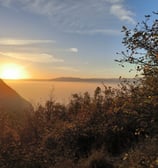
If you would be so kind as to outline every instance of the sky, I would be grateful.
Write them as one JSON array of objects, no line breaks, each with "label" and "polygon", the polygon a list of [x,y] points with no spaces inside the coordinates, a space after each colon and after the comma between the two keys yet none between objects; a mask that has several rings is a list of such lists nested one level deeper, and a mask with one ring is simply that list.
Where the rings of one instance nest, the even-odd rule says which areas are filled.
[{"label": "sky", "polygon": [[0,0],[0,71],[5,67],[12,66],[11,72],[12,71],[17,68],[21,69],[23,78],[45,78],[68,77],[95,78],[118,78],[119,76],[126,77],[132,77],[134,73],[129,73],[130,66],[123,68],[116,62],[113,60],[121,58],[116,53],[125,50],[124,46],[122,45],[123,33],[120,32],[123,25],[133,29],[137,22],[141,22],[144,18],[144,15],[150,14],[154,11],[157,11],[158,1],[154,0],[149,1],[143,0],[63,0]]}]

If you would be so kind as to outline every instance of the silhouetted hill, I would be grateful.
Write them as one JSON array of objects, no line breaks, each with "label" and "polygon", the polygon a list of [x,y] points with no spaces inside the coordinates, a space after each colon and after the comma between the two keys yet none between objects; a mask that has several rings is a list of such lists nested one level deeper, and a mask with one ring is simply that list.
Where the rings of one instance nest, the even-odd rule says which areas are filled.
[{"label": "silhouetted hill", "polygon": [[25,111],[30,110],[32,107],[32,105],[26,100],[20,96],[17,92],[7,85],[4,81],[0,79],[0,112],[8,112],[12,113],[11,112],[19,114],[21,114]]},{"label": "silhouetted hill", "polygon": [[[46,82],[50,81],[65,82],[94,82],[105,83],[103,82],[108,83],[119,83],[120,81],[120,79],[118,78],[87,78],[71,77],[57,77],[59,78],[44,79],[40,78],[42,79],[22,79],[22,81],[35,81]],[[128,80],[133,80],[129,78]]]},{"label": "silhouetted hill", "polygon": [[50,79],[53,81],[59,81],[63,82],[61,81],[66,82],[110,82],[108,83],[115,82],[119,82],[119,79],[117,78],[84,78],[70,77],[58,77],[60,78]]}]

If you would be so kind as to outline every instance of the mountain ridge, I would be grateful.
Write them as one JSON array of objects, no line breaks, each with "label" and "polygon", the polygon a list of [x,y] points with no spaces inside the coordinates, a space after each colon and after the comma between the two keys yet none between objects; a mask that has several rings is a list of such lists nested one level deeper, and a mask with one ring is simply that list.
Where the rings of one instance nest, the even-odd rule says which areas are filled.
[{"label": "mountain ridge", "polygon": [[103,81],[110,82],[116,82],[117,81],[118,83],[119,79],[117,78],[86,78],[72,77],[61,77],[52,79],[50,80],[54,81],[66,81],[70,82],[68,81],[73,82],[105,82]]},{"label": "mountain ridge", "polygon": [[21,81],[52,81],[67,82],[119,82],[119,78],[88,78],[72,77],[58,77],[56,78],[42,79],[43,78],[39,79],[33,79],[35,78],[29,79],[21,79]]},{"label": "mountain ridge", "polygon": [[13,89],[9,86],[1,79],[0,80],[0,112],[14,113],[21,114],[25,111],[27,111],[33,108],[32,107],[32,106],[30,102],[26,100]]}]

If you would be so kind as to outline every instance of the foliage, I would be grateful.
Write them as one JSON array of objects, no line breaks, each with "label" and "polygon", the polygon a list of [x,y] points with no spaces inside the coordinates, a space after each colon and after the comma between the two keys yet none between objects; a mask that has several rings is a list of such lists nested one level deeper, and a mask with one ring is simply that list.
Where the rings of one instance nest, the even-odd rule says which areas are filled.
[{"label": "foliage", "polygon": [[[128,29],[124,26],[123,25],[122,31],[125,35],[122,42],[126,48],[126,50],[121,53],[123,56],[123,58],[116,61],[123,62],[128,62],[128,63],[137,65],[136,67],[137,71],[143,71],[143,75],[155,75],[157,74],[158,62],[158,20],[156,19],[151,23],[149,22],[151,17],[150,15],[146,15],[145,18],[145,20],[140,23],[139,22],[133,30],[129,29]],[[158,13],[154,13],[157,15]]]}]

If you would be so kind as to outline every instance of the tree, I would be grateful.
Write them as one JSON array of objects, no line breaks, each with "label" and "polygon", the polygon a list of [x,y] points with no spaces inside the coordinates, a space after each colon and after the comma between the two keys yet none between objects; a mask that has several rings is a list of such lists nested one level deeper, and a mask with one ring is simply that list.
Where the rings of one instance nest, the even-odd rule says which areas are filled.
[{"label": "tree", "polygon": [[[158,19],[156,18],[158,14],[157,12],[153,12],[153,16],[147,14],[143,22],[137,24],[134,29],[128,29],[127,27],[123,26],[122,31],[124,33],[124,37],[122,42],[125,47],[126,47],[126,51],[122,51],[121,54],[123,57],[119,60],[115,60],[121,63],[128,63],[136,65],[136,69],[142,76],[140,84],[141,84],[143,93],[144,96],[150,98],[150,100],[154,102],[155,103],[158,99],[158,86],[157,88],[158,80]],[[151,19],[153,17],[155,18],[152,22]]]},{"label": "tree", "polygon": [[[120,53],[124,56],[121,60],[117,60],[115,61],[122,62],[120,63],[125,62],[136,65],[136,70],[142,72],[142,75],[147,76],[154,76],[158,77],[158,19],[154,19],[153,23],[149,22],[151,21],[151,16],[146,14],[145,19],[145,20],[140,23],[137,24],[133,30],[129,29],[128,28],[124,26],[122,27],[122,31],[125,35],[122,42],[126,48],[126,49],[127,50]],[[156,17],[158,13],[154,12],[154,13]]]},{"label": "tree", "polygon": [[[137,112],[138,116],[137,118],[139,127],[138,130],[143,130],[143,132],[147,132],[151,134],[158,130],[158,123],[157,125],[158,117],[158,86],[157,88],[158,82],[158,18],[157,20],[158,13],[153,12],[153,16],[149,15],[146,15],[144,21],[136,25],[134,29],[129,29],[123,25],[122,32],[124,33],[124,37],[122,42],[126,49],[126,50],[121,52],[122,59],[116,61],[123,63],[128,63],[136,65],[136,70],[142,75],[139,82],[139,85],[134,84],[129,86],[130,100],[129,105],[126,101],[127,107],[130,105],[130,109]],[[150,20],[154,17],[153,21]],[[132,103],[134,105],[131,107]]]}]

